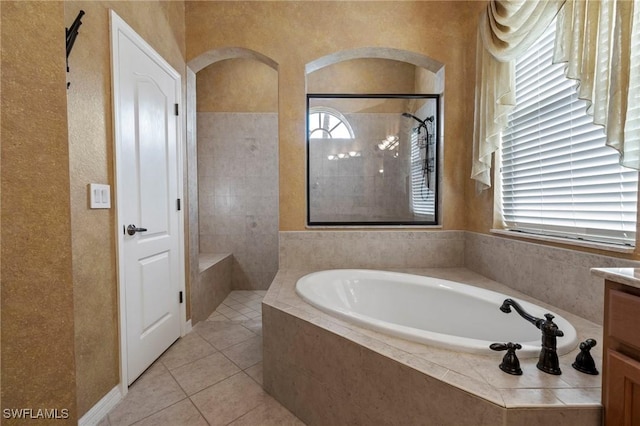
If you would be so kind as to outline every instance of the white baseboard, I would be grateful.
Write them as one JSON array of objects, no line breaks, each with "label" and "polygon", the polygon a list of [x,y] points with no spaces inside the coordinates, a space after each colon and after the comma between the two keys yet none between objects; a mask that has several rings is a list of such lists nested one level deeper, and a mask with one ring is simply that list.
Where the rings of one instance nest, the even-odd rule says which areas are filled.
[{"label": "white baseboard", "polygon": [[[115,387],[108,393],[86,413],[79,419],[78,424],[80,426],[91,426],[96,425],[121,401],[124,396],[120,386],[120,385]],[[192,331],[192,323],[190,319],[184,323],[184,334],[186,335]]]},{"label": "white baseboard", "polygon": [[90,426],[97,425],[120,401],[123,397],[119,386],[116,386],[108,393],[86,413],[79,419],[78,424],[80,426]]}]

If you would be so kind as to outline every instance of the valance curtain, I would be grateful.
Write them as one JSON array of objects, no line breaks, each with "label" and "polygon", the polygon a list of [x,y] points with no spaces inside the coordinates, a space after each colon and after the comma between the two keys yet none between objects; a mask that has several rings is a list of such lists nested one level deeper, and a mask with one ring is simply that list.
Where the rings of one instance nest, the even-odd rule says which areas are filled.
[{"label": "valance curtain", "polygon": [[579,81],[578,96],[588,102],[587,113],[593,116],[594,123],[605,127],[607,145],[616,149],[620,154],[620,164],[633,169],[640,169],[640,5],[637,0],[567,0],[565,7],[560,12],[557,23],[554,62],[567,62],[565,76]]},{"label": "valance curtain", "polygon": [[563,1],[503,0],[491,0],[479,23],[476,57],[476,81],[472,176],[481,191],[491,186],[491,155],[500,145],[501,132],[515,103],[514,82],[514,59],[531,46],[558,13],[554,54],[554,62],[567,62],[566,76],[579,81],[578,89],[579,97],[589,102],[587,113],[593,116],[594,123],[604,126],[608,145],[620,151],[620,165],[640,170],[640,5],[638,0],[569,0]]},{"label": "valance curtain", "polygon": [[479,189],[485,189],[491,186],[490,170],[492,153],[500,146],[501,132],[506,125],[508,115],[515,107],[515,59],[529,48],[537,40],[554,18],[563,4],[564,0],[537,1],[525,0],[491,0],[486,11],[481,15],[478,30],[476,57],[476,79],[472,177],[477,181]]}]

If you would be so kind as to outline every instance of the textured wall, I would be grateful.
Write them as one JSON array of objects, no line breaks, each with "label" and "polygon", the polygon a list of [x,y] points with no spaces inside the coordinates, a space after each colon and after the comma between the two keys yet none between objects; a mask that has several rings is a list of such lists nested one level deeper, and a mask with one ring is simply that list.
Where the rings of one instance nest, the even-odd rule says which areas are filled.
[{"label": "textured wall", "polygon": [[339,51],[364,47],[388,47],[419,53],[445,64],[446,70],[444,113],[446,140],[443,157],[443,224],[445,229],[465,229],[465,191],[469,170],[471,128],[468,124],[473,100],[474,50],[475,25],[482,2],[368,2],[364,1],[324,2],[186,2],[187,61],[212,50],[232,46],[251,49],[269,57],[279,65],[280,224],[280,230],[304,230],[306,209],[305,188],[305,65],[313,60]]},{"label": "textured wall", "polygon": [[407,93],[414,93],[414,83],[417,67],[409,63],[384,59],[355,59],[341,62],[315,71],[307,75],[307,93],[314,93],[396,93],[400,94]]},{"label": "textured wall", "polygon": [[58,22],[57,29],[71,25],[80,9],[86,11],[80,31],[69,60],[70,72],[67,79],[71,84],[68,95],[69,156],[70,170],[73,277],[77,390],[79,417],[85,413],[119,382],[119,354],[115,238],[115,205],[109,210],[90,210],[87,204],[87,183],[106,183],[111,185],[113,202],[115,197],[111,75],[109,9],[113,9],[183,76],[183,88],[185,83],[184,40],[184,5],[180,2],[110,2],[80,1],[64,3],[64,22]]},{"label": "textured wall", "polygon": [[252,59],[236,58],[236,59],[220,61],[203,69],[197,73],[197,112],[278,112],[278,92],[277,71],[267,65]]},{"label": "textured wall", "polygon": [[[74,340],[73,292],[69,211],[69,154],[67,141],[64,45],[62,35],[64,8],[61,2],[3,2],[1,19],[2,107],[1,244],[2,279],[1,289],[2,355],[1,377],[2,383],[1,409],[68,409],[69,419],[58,424],[76,424],[76,382]],[[39,420],[32,424],[50,424],[50,420]],[[20,421],[3,420],[3,424],[16,424]]]}]

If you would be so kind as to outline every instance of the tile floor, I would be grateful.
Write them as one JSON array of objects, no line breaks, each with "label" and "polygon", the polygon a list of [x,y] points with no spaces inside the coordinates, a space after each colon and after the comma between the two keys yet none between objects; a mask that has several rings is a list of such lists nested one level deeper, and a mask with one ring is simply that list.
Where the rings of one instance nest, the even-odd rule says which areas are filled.
[{"label": "tile floor", "polygon": [[212,425],[257,425],[262,426],[305,425],[262,389],[262,332],[261,301],[266,291],[233,291],[207,320],[194,325],[192,332],[175,342],[129,389],[127,396],[101,421],[100,426],[133,425],[147,426]]}]

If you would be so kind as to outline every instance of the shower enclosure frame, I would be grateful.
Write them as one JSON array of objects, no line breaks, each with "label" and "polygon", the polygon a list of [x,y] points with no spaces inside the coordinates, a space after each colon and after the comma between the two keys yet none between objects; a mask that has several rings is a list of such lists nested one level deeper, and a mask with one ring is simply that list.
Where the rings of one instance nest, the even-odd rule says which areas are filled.
[{"label": "shower enclosure frame", "polygon": [[[355,228],[376,227],[440,227],[441,213],[440,173],[442,162],[440,157],[441,139],[441,94],[374,94],[330,93],[307,93],[306,98],[306,131],[305,135],[306,141],[306,227],[311,228],[351,227]],[[435,172],[434,187],[434,211],[433,220],[392,220],[370,221],[329,221],[311,220],[311,180],[310,171],[311,167],[310,140],[309,134],[310,128],[309,116],[311,99],[435,99],[435,117],[432,128],[433,133],[433,155]],[[422,126],[429,117],[424,120],[416,120],[421,123],[418,127]],[[402,113],[405,117],[412,115]]]}]

